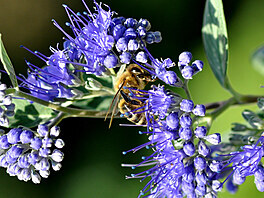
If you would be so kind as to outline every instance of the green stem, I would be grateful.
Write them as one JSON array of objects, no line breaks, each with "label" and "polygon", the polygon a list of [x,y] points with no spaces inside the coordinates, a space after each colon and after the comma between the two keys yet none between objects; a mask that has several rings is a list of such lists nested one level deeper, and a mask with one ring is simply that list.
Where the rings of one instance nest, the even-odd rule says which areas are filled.
[{"label": "green stem", "polygon": [[[264,96],[258,96],[246,95],[242,95],[241,94],[240,99],[239,103],[237,100],[234,104],[231,105],[241,105],[245,104],[256,103],[258,98],[262,97]],[[215,102],[211,103],[205,104],[206,110],[215,109],[219,108],[219,107],[223,106],[224,103],[229,100],[228,98],[228,100]]]},{"label": "green stem", "polygon": [[35,102],[42,105],[50,108],[54,110],[62,112],[68,114],[68,117],[86,117],[93,118],[104,117],[104,112],[100,111],[96,111],[90,110],[80,109],[68,107],[64,107],[57,104],[40,99],[33,96],[27,93],[20,91],[18,91],[12,88],[11,88],[7,90],[6,91],[7,94],[11,94],[17,97],[19,97],[30,100],[30,101]]},{"label": "green stem", "polygon": [[240,94],[236,91],[235,91],[231,85],[231,84],[228,78],[226,78],[225,81],[225,87],[229,93],[233,95],[237,102],[240,103],[242,95]]},{"label": "green stem", "polygon": [[185,79],[182,87],[184,90],[188,99],[191,100],[191,95],[189,91],[188,84],[188,83],[190,81]]},{"label": "green stem", "polygon": [[227,108],[235,104],[237,101],[235,97],[233,97],[223,102],[221,106],[220,106],[212,112],[207,114],[209,115],[207,116],[210,116],[212,119],[213,120],[226,110]]},{"label": "green stem", "polygon": [[59,112],[57,116],[53,119],[52,120],[48,125],[49,129],[53,127],[53,126],[57,126],[62,120],[68,117],[69,117],[68,114],[61,112]]}]

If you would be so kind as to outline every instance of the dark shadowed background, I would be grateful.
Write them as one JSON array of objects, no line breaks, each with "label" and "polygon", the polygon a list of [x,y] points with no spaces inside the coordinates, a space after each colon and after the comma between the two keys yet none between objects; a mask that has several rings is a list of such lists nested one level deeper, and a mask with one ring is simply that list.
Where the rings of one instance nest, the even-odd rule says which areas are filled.
[{"label": "dark shadowed background", "polygon": [[[39,198],[53,197],[72,198],[131,198],[137,197],[140,189],[145,185],[137,180],[124,180],[125,176],[133,172],[128,168],[121,168],[120,163],[138,163],[142,155],[147,155],[145,150],[135,154],[121,155],[122,151],[130,149],[146,141],[146,137],[138,135],[138,128],[119,127],[119,123],[123,123],[127,121],[119,119],[114,121],[112,129],[108,131],[108,123],[98,119],[71,119],[65,120],[60,124],[62,131],[62,137],[66,143],[64,150],[65,156],[62,169],[58,172],[52,171],[49,179],[43,179],[40,185],[36,185],[19,181],[17,178],[8,176],[3,168],[0,169],[0,197],[14,198],[18,197]],[[153,31],[161,31],[163,39],[161,43],[151,45],[149,49],[155,57],[172,58],[176,63],[179,54],[183,51],[192,51],[194,59],[200,59],[206,62],[204,71],[193,79],[190,86],[195,103],[207,103],[228,98],[229,94],[222,89],[214,78],[206,61],[202,45],[201,33],[202,18],[205,1],[183,0],[111,0],[103,1],[121,16],[139,19],[146,18],[151,22]],[[51,19],[56,19],[61,25],[68,21],[65,11],[61,5],[63,2],[76,11],[85,11],[81,0],[0,0],[0,30],[7,50],[17,72],[25,74],[26,70],[25,58],[39,66],[45,64],[31,54],[18,47],[22,44],[33,50],[37,50],[49,56],[50,55],[49,46],[56,47],[58,42],[62,50],[62,33],[52,25]],[[227,19],[230,49],[229,55],[230,59],[228,72],[235,89],[243,93],[258,94],[263,94],[263,89],[260,88],[264,81],[261,75],[252,69],[250,62],[250,56],[255,49],[264,43],[264,28],[263,24],[264,16],[264,5],[262,0],[253,0],[249,1],[243,0],[230,1],[224,0],[225,12]],[[231,125],[232,121],[242,121],[240,114],[242,108],[256,109],[252,106],[230,109],[213,125],[212,132],[227,132]],[[262,193],[258,193],[251,178],[251,182],[245,182],[237,195],[221,194],[220,197],[261,197]],[[88,7],[93,8],[92,1],[87,1]],[[64,25],[65,29],[70,30]]]}]

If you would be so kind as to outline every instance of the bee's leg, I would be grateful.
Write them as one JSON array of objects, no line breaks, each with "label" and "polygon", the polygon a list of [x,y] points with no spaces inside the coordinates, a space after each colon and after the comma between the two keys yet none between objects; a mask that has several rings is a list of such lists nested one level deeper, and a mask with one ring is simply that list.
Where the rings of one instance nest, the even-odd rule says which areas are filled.
[{"label": "bee's leg", "polygon": [[129,98],[129,96],[127,96],[122,90],[120,91],[121,95],[126,102],[131,104],[134,105],[140,105],[140,103],[136,100],[132,100],[134,99]]}]

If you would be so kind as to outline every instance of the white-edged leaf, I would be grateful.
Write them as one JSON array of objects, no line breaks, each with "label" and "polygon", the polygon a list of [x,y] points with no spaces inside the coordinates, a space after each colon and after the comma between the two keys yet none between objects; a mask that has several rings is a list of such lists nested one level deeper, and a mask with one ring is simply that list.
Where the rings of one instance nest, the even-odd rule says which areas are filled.
[{"label": "white-edged leaf", "polygon": [[8,55],[5,49],[2,39],[1,34],[0,35],[0,59],[3,65],[5,70],[9,76],[10,79],[13,86],[13,87],[18,89],[18,84],[16,76],[15,71]]},{"label": "white-edged leaf", "polygon": [[204,13],[202,33],[203,37],[203,41],[206,55],[211,68],[214,74],[221,85],[221,86],[226,88],[226,75],[228,59],[228,39],[225,19],[222,2],[222,0],[207,0]]}]

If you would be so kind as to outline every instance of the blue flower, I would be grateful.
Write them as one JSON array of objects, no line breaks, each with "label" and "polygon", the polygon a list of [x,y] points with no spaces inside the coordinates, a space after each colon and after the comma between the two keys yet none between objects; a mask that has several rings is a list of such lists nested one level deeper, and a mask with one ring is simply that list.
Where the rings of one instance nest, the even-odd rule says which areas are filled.
[{"label": "blue flower", "polygon": [[36,51],[34,52],[23,46],[20,46],[27,50],[35,55],[42,60],[45,61],[48,66],[46,66],[42,69],[38,67],[27,61],[26,62],[29,68],[28,77],[26,78],[21,74],[22,78],[19,77],[17,78],[23,82],[19,86],[29,90],[33,96],[45,100],[53,101],[56,98],[72,98],[74,95],[70,86],[74,85],[74,82],[78,81],[71,71],[68,69],[66,56],[63,51],[57,50],[50,48],[53,53],[50,57],[48,57]]},{"label": "blue flower", "polygon": [[[227,185],[231,192],[233,191],[235,192],[237,188],[236,185],[240,185],[244,183],[246,179],[247,176],[254,175],[255,177],[255,183],[258,190],[262,192],[264,191],[264,174],[263,168],[261,164],[261,160],[263,156],[264,152],[263,141],[264,136],[262,135],[255,144],[251,145],[246,145],[241,148],[241,151],[232,152],[232,153],[225,155],[220,155],[220,157],[229,157],[229,159],[225,160],[225,165],[222,169],[221,175],[222,174],[226,171],[230,171],[230,167],[232,171],[222,183],[223,184],[227,181]],[[228,181],[229,177],[233,181]],[[260,144],[260,146],[257,145]]]},{"label": "blue flower", "polygon": [[[152,114],[157,116],[161,119],[164,119],[167,114],[168,114],[172,107],[176,106],[179,102],[180,99],[179,96],[173,94],[165,90],[164,86],[157,86],[153,85],[151,89],[149,91],[134,89],[135,88],[125,87],[125,88],[129,89],[130,93],[131,94],[129,94],[132,99],[137,99],[142,101],[145,105],[142,107],[147,114]],[[133,111],[139,110],[137,109],[134,110],[132,110],[133,112],[127,112],[130,113],[138,113]]]},{"label": "blue flower", "polygon": [[[70,21],[65,24],[73,30],[74,37],[71,36],[63,30],[55,20],[53,20],[54,25],[64,33],[67,38],[66,39],[65,47],[66,53],[70,55],[70,61],[64,61],[67,63],[71,63],[75,66],[82,66],[87,73],[91,73],[97,75],[102,75],[102,73],[106,71],[105,67],[112,68],[118,66],[119,64],[118,58],[112,53],[115,42],[114,37],[108,33],[109,26],[113,23],[112,20],[113,13],[108,6],[106,6],[108,10],[104,10],[101,4],[94,2],[96,7],[96,13],[92,13],[87,6],[83,1],[84,4],[88,11],[82,14],[80,13],[76,13],[70,9],[67,5],[63,5],[69,17]],[[79,61],[80,56],[85,56],[85,64],[76,62],[71,62],[75,60]]]}]

